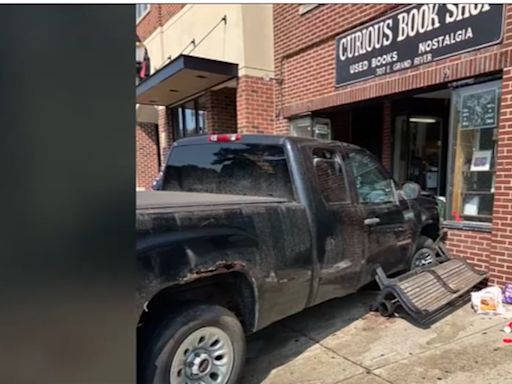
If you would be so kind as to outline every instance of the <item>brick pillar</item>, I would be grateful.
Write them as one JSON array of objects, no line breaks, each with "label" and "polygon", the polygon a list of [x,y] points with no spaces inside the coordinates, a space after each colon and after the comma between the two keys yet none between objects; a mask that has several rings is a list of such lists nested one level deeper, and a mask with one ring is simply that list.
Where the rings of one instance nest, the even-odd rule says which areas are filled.
[{"label": "brick pillar", "polygon": [[158,129],[160,149],[161,163],[163,166],[167,157],[168,152],[172,143],[172,130],[170,112],[170,108],[164,107],[160,107],[158,110]]},{"label": "brick pillar", "polygon": [[137,123],[136,130],[136,187],[148,189],[150,188],[158,173],[157,137],[158,125],[153,123]]},{"label": "brick pillar", "polygon": [[392,110],[391,101],[386,100],[383,104],[383,116],[382,139],[382,157],[381,161],[384,166],[387,170],[391,171],[392,167],[392,154],[393,150],[392,145],[392,136],[393,132],[392,125],[393,127],[392,116]]},{"label": "brick pillar", "polygon": [[496,171],[495,190],[493,212],[490,257],[490,282],[498,285],[502,285],[507,282],[512,283],[512,116],[512,67],[504,68],[503,75],[502,92],[498,141],[498,149]]},{"label": "brick pillar", "polygon": [[272,80],[266,80],[260,77],[250,76],[242,76],[238,79],[237,98],[237,122],[238,132],[242,133],[263,134],[274,134],[274,84]]},{"label": "brick pillar", "polygon": [[235,88],[226,87],[219,90],[209,92],[205,95],[206,103],[206,125],[209,133],[237,133],[237,121],[236,98],[237,92]]}]

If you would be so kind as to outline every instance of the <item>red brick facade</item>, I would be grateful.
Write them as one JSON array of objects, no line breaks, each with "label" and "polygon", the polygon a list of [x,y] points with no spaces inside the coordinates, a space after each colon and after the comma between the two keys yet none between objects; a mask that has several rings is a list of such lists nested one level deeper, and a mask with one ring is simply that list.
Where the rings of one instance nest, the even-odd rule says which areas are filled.
[{"label": "red brick facade", "polygon": [[236,96],[237,90],[234,88],[223,88],[219,90],[206,92],[206,125],[209,132],[214,133],[233,133],[237,132],[237,115]]},{"label": "red brick facade", "polygon": [[[512,282],[512,68],[506,68],[503,72],[501,109],[501,113],[498,140],[498,150],[493,217],[492,225],[493,229],[490,244],[490,254],[489,259],[490,271],[494,281],[499,284],[503,284],[506,282]],[[512,45],[512,29],[507,28],[508,41],[507,46]],[[507,20],[512,20],[512,6],[506,6],[509,10]]]},{"label": "red brick facade", "polygon": [[387,168],[385,169],[391,170],[392,164],[392,117],[391,102],[385,100],[383,107],[383,116],[382,139],[382,158],[381,163]]},{"label": "red brick facade", "polygon": [[169,19],[180,11],[186,4],[151,4],[148,13],[138,22],[137,27],[137,34],[142,41],[148,38],[159,26],[163,26]]},{"label": "red brick facade", "polygon": [[462,230],[450,230],[446,243],[451,252],[466,259],[480,270],[489,272],[489,252],[491,245],[491,233],[486,232],[482,232]]},{"label": "red brick facade", "polygon": [[149,188],[152,184],[158,172],[158,158],[157,135],[158,127],[156,124],[148,123],[138,123],[136,127],[136,185],[140,187]]},{"label": "red brick facade", "polygon": [[239,132],[249,134],[272,133],[274,129],[274,84],[273,80],[259,77],[249,76],[242,76],[238,79],[237,98],[237,126]]},{"label": "red brick facade", "polygon": [[[452,252],[465,257],[480,269],[490,272],[491,283],[501,284],[512,281],[512,171],[512,78],[512,6],[506,6],[506,21],[503,44],[474,51],[392,74],[337,88],[335,84],[335,41],[337,36],[395,10],[403,5],[380,4],[322,5],[303,15],[299,13],[300,4],[275,4],[274,9],[274,46],[275,68],[277,79],[275,90],[275,133],[289,133],[289,118],[306,113],[427,87],[485,74],[503,72],[503,93],[501,105],[494,208],[491,231],[449,230],[447,244]],[[393,139],[392,134],[391,103],[385,100],[383,109],[382,146],[382,161],[387,168],[391,168]]]}]

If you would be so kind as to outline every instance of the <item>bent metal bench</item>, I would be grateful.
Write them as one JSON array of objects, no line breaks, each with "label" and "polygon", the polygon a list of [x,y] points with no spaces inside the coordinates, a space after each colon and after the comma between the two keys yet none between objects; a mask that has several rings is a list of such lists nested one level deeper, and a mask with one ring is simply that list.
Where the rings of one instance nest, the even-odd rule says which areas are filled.
[{"label": "bent metal bench", "polygon": [[[487,277],[487,274],[477,271],[462,258],[447,255],[447,261],[435,266],[408,272],[395,278],[388,278],[380,266],[376,269],[376,280],[381,290],[378,296],[375,308],[382,316],[392,316],[400,306],[414,319],[420,323],[427,323],[452,304],[458,302],[475,286]],[[448,254],[446,250],[442,245],[438,251]]]}]

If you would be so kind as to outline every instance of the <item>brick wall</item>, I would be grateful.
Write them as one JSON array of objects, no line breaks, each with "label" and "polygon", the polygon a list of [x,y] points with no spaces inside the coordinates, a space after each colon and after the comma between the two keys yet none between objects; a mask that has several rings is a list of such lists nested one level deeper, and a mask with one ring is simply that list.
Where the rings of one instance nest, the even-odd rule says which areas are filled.
[{"label": "brick wall", "polygon": [[207,111],[206,118],[206,124],[209,133],[232,133],[237,132],[237,118],[236,95],[237,92],[235,88],[226,87],[215,91],[211,91],[206,94],[206,107]]},{"label": "brick wall", "polygon": [[487,232],[483,232],[449,229],[446,244],[453,255],[463,257],[469,261],[473,265],[481,271],[489,272],[489,260],[490,256],[489,252],[491,248],[491,233]]},{"label": "brick wall", "polygon": [[157,124],[149,123],[138,123],[136,127],[136,186],[149,189],[158,173],[157,137],[157,132],[158,128]]},{"label": "brick wall", "polygon": [[[298,13],[299,4],[279,4],[274,7],[275,68],[282,82],[276,89],[276,115],[286,117],[310,111],[410,90],[499,70],[512,65],[511,50],[512,28],[507,27],[503,44],[431,63],[418,67],[339,88],[335,88],[335,63],[333,57],[335,50],[335,37],[341,33],[379,17],[395,9],[397,5],[323,5],[301,17]],[[511,25],[512,17],[511,8],[507,7],[506,26]],[[276,131],[287,124],[280,118],[276,125]],[[317,29],[311,36],[301,36]]]},{"label": "brick wall", "polygon": [[382,157],[381,161],[385,168],[389,171],[391,171],[393,159],[392,158],[392,139],[393,141],[392,132],[393,128],[392,113],[392,107],[390,101],[385,101],[383,107],[383,116],[382,139]]},{"label": "brick wall", "polygon": [[[502,285],[505,281],[512,282],[512,42],[512,6],[505,5],[506,17],[503,44],[470,52],[406,70],[341,87],[335,87],[335,40],[338,35],[380,17],[405,5],[372,4],[322,5],[303,15],[299,14],[299,4],[276,4],[273,9],[274,25],[275,71],[278,78],[275,88],[275,115],[274,133],[289,133],[289,117],[337,106],[446,83],[483,74],[503,72],[503,93],[500,116],[498,154],[492,232],[480,232],[450,229],[447,244],[453,253],[465,257],[479,268],[490,272],[490,282]],[[390,168],[392,161],[392,124],[389,110],[384,107],[384,114],[382,144],[384,165]]]},{"label": "brick wall", "polygon": [[161,164],[164,164],[173,141],[171,121],[169,108],[160,108],[158,112],[158,124],[159,140],[160,148]]},{"label": "brick wall", "polygon": [[250,76],[242,76],[238,79],[237,98],[237,122],[238,132],[251,134],[266,133],[273,133],[274,129],[274,82],[260,77]]},{"label": "brick wall", "polygon": [[149,12],[140,20],[136,27],[136,31],[139,38],[143,41],[149,37],[159,26],[163,26],[169,19],[180,11],[186,4],[151,4]]},{"label": "brick wall", "polygon": [[507,282],[512,283],[512,68],[506,68],[503,72],[503,85],[501,104],[500,123],[498,137],[498,152],[496,170],[495,194],[494,201],[492,228],[493,228],[490,246],[490,270],[493,282],[501,285]]}]

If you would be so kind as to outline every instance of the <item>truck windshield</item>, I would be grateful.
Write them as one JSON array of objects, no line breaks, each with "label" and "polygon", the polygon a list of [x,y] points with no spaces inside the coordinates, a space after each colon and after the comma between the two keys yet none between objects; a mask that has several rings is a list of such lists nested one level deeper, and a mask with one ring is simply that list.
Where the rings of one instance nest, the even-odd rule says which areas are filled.
[{"label": "truck windshield", "polygon": [[266,145],[231,143],[209,143],[200,145],[178,146],[173,148],[167,162],[162,186],[162,190],[260,196],[275,197],[293,200],[292,186],[285,153],[282,147],[275,145]]}]

